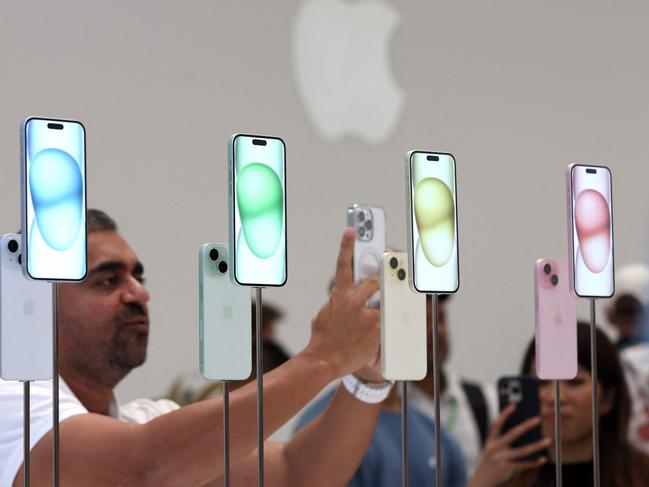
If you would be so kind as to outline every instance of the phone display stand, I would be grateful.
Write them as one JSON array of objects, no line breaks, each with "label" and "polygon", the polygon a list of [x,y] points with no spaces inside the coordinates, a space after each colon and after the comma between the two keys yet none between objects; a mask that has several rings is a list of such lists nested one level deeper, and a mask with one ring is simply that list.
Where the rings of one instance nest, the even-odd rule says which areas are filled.
[{"label": "phone display stand", "polygon": [[255,287],[256,331],[256,368],[257,390],[257,418],[258,422],[257,437],[258,461],[258,487],[264,487],[264,438],[263,415],[263,358],[262,323],[262,287]]},{"label": "phone display stand", "polygon": [[560,380],[554,380],[555,390],[555,402],[554,406],[555,422],[555,481],[556,487],[562,487],[562,464],[561,441],[561,431],[560,408]]},{"label": "phone display stand", "polygon": [[230,483],[230,460],[229,455],[230,451],[230,432],[229,409],[229,394],[230,382],[226,380],[227,381],[223,381],[223,399],[224,403],[223,418],[224,444],[224,486],[229,487]]},{"label": "phone display stand", "polygon": [[408,466],[408,436],[407,397],[408,385],[406,380],[401,382],[401,424],[402,458],[402,487],[408,487],[409,483]]},{"label": "phone display stand", "polygon": [[591,355],[592,398],[592,418],[593,440],[593,472],[594,486],[599,487],[600,483],[600,459],[599,436],[599,416],[598,393],[598,378],[597,355],[596,317],[595,298],[590,298],[590,315]]},{"label": "phone display stand", "polygon": [[52,287],[53,297],[52,301],[53,311],[53,339],[52,343],[53,349],[53,367],[52,374],[53,380],[52,385],[53,399],[52,397],[53,415],[53,487],[59,487],[60,483],[60,462],[59,447],[60,443],[59,438],[59,390],[58,357],[58,282],[52,282]]},{"label": "phone display stand", "polygon": [[24,487],[29,487],[30,483],[30,381],[26,379],[23,383],[23,426],[24,460],[23,465],[24,477],[24,481],[23,483]]},{"label": "phone display stand", "polygon": [[433,368],[434,390],[434,409],[435,431],[435,469],[436,481],[435,486],[442,487],[442,469],[441,424],[440,402],[441,386],[439,352],[438,308],[438,295],[434,293],[427,295],[427,305],[432,317],[433,339]]}]

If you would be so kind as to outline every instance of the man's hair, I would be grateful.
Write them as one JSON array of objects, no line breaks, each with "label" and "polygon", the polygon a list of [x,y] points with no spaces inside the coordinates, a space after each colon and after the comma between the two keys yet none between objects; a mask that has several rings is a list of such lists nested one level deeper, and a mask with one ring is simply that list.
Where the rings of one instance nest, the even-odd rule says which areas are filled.
[{"label": "man's hair", "polygon": [[88,232],[99,231],[104,230],[113,231],[117,232],[117,224],[108,214],[101,210],[97,209],[88,209],[86,214],[87,228]]}]

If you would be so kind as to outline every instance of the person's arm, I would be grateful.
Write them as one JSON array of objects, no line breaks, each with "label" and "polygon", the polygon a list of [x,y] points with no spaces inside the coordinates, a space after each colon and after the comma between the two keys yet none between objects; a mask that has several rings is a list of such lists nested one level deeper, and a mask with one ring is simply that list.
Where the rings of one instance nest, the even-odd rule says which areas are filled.
[{"label": "person's arm", "polygon": [[288,466],[288,482],[283,485],[298,487],[306,485],[327,487],[346,486],[358,468],[369,446],[378,418],[381,405],[364,403],[354,397],[340,385],[328,408],[316,419],[300,431],[287,443],[284,456]]},{"label": "person's arm", "polygon": [[[325,410],[309,424],[297,432],[295,436],[285,443],[267,443],[265,450],[265,482],[270,487],[301,487],[307,485],[311,487],[346,487],[357,470],[369,446],[380,410],[380,404],[370,404],[364,403],[355,398],[340,386]],[[231,467],[231,481],[233,485],[254,486],[257,480],[257,453],[256,451],[244,461]],[[217,487],[223,485],[223,478],[208,483],[205,487]]]},{"label": "person's arm", "polygon": [[[61,423],[61,474],[64,485],[69,486],[166,485],[201,486],[223,473],[222,429],[223,403],[221,398],[196,403],[159,417],[144,425],[129,425],[97,414],[87,414],[73,417]],[[379,311],[365,308],[364,304],[378,289],[378,279],[367,280],[356,288],[353,283],[351,262],[355,235],[352,228],[344,232],[339,255],[334,288],[329,300],[321,309],[313,322],[311,339],[306,349],[285,364],[264,376],[264,394],[267,406],[264,410],[265,433],[266,437],[294,415],[327,384],[335,378],[359,369],[377,353],[379,339]],[[256,411],[256,386],[254,382],[231,393],[231,459],[234,464],[249,455],[256,446]],[[32,449],[31,477],[33,486],[50,486],[51,477],[51,432]],[[22,471],[14,482],[14,486],[22,485]]]}]

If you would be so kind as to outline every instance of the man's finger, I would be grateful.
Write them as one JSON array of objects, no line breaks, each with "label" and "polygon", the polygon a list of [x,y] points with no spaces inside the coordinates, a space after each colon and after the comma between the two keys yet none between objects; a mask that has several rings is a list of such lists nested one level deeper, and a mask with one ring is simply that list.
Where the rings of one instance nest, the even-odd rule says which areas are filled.
[{"label": "man's finger", "polygon": [[380,322],[380,310],[372,308],[366,308],[365,311],[368,315],[369,316],[377,322],[377,323]]},{"label": "man's finger", "polygon": [[333,291],[346,289],[353,286],[353,274],[352,265],[353,251],[355,240],[355,229],[352,227],[347,227],[343,233],[340,246],[337,262],[336,274],[334,280]]},{"label": "man's finger", "polygon": [[364,304],[380,287],[380,282],[378,276],[373,276],[361,282],[357,288],[356,293],[359,298]]}]

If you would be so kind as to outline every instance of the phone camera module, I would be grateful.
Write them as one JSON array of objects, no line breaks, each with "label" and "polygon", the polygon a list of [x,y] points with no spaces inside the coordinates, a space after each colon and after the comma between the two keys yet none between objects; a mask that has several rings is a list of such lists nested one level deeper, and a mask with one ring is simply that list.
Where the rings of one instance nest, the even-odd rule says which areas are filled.
[{"label": "phone camera module", "polygon": [[219,253],[217,249],[213,248],[209,251],[209,256],[212,261],[216,261],[219,257]]},{"label": "phone camera module", "polygon": [[9,240],[8,245],[8,249],[11,253],[15,253],[18,249],[18,243],[17,241],[12,239],[13,240]]},{"label": "phone camera module", "polygon": [[366,232],[365,233],[365,228],[361,226],[358,230],[358,234],[360,237],[364,237]]},{"label": "phone camera module", "polygon": [[553,286],[556,286],[558,284],[559,280],[557,275],[555,274],[551,276],[551,282]]},{"label": "phone camera module", "polygon": [[396,269],[398,266],[398,260],[396,257],[392,257],[389,262],[389,264],[392,269]]},{"label": "phone camera module", "polygon": [[552,269],[551,270],[551,265],[548,263],[546,263],[543,268],[545,274],[549,275],[550,274]]},{"label": "phone camera module", "polygon": [[403,269],[399,269],[398,273],[397,273],[399,280],[404,281],[406,277],[406,271]]},{"label": "phone camera module", "polygon": [[365,221],[365,215],[364,211],[360,211],[358,214],[358,220],[361,222]]},{"label": "phone camera module", "polygon": [[19,264],[22,264],[22,254],[19,254],[17,259]]},{"label": "phone camera module", "polygon": [[373,226],[373,225],[371,220],[367,220],[364,225],[367,231],[371,231]]},{"label": "phone camera module", "polygon": [[223,261],[221,261],[220,263],[219,261],[218,267],[220,272],[223,273],[227,272],[228,268],[228,266],[227,262]]}]

